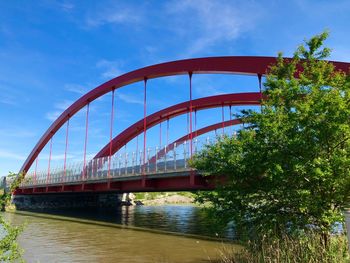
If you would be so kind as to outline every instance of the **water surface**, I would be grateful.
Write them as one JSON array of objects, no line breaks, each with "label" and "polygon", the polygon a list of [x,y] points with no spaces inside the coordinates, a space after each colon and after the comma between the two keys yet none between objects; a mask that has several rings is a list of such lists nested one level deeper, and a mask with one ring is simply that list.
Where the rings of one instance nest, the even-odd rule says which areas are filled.
[{"label": "water surface", "polygon": [[[24,259],[28,262],[192,262],[208,262],[212,259],[218,258],[223,246],[231,246],[218,241],[201,239],[205,236],[217,236],[215,227],[211,226],[211,222],[199,208],[191,206],[142,206],[138,207],[124,207],[110,214],[104,211],[73,211],[61,213],[52,211],[50,215],[39,213],[33,213],[29,215],[8,213],[4,215],[15,224],[27,224],[19,240],[21,247],[25,250]],[[192,234],[191,238],[182,235]]]}]

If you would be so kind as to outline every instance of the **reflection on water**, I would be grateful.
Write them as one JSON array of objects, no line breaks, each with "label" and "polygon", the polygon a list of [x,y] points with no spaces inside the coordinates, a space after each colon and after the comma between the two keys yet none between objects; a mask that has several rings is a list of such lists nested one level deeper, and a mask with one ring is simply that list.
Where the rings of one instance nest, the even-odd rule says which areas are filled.
[{"label": "reflection on water", "polygon": [[111,223],[110,226],[101,226],[100,224],[76,222],[15,214],[6,214],[7,218],[17,224],[26,223],[26,228],[20,239],[20,244],[25,250],[25,259],[29,262],[162,262],[207,262],[211,259],[218,257],[219,250],[223,247],[222,242],[204,240],[196,238],[190,238],[166,234],[153,233],[148,231],[135,231],[127,228],[113,227],[121,224],[131,226],[181,233],[210,236],[214,236],[218,231],[202,210],[197,207],[189,206],[132,206],[130,207],[123,207],[118,211],[108,213],[104,211],[79,211],[51,212],[51,213],[77,218],[96,220]]},{"label": "reflection on water", "polygon": [[207,214],[206,211],[198,207],[193,206],[175,205],[165,205],[161,206],[124,206],[115,211],[95,210],[72,210],[56,211],[52,210],[48,213],[64,216],[100,221],[131,226],[147,228],[186,234],[193,234],[211,237],[216,237],[233,238],[232,231],[225,230],[222,226],[218,226]]}]

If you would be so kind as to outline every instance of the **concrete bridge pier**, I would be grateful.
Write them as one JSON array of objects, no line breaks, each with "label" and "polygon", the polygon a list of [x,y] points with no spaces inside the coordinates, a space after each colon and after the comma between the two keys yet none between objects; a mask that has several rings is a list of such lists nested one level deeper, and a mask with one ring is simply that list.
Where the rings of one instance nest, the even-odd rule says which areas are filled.
[{"label": "concrete bridge pier", "polygon": [[113,210],[123,205],[130,205],[129,200],[122,201],[122,194],[114,193],[66,193],[62,194],[50,194],[14,195],[11,202],[15,205],[17,210],[33,210],[76,209],[92,209],[97,208],[108,209]]}]

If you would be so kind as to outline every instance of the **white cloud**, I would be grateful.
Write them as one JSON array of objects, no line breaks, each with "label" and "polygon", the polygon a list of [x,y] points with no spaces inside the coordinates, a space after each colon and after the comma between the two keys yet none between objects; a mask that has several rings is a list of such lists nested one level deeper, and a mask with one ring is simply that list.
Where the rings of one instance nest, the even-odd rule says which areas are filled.
[{"label": "white cloud", "polygon": [[139,24],[143,20],[143,16],[140,12],[140,9],[127,6],[120,6],[120,2],[116,2],[116,4],[112,6],[106,6],[98,11],[89,16],[86,20],[86,25],[89,27],[97,27],[102,26],[106,24],[120,24],[118,25],[127,24]]},{"label": "white cloud", "polygon": [[63,11],[68,12],[72,11],[75,7],[75,5],[71,3],[67,2],[62,2],[64,3],[59,3],[59,6]]},{"label": "white cloud", "polygon": [[[67,108],[73,104],[73,101],[66,100],[62,100],[64,101],[54,103],[54,110],[46,113],[45,115],[46,119],[50,120],[51,121],[55,121]],[[83,109],[82,109],[76,113],[75,112],[75,116],[85,114],[86,110],[84,110],[87,108],[85,108]],[[90,106],[90,111],[94,111],[96,109],[92,106]]]},{"label": "white cloud", "polygon": [[8,137],[25,138],[33,137],[37,135],[36,133],[31,130],[27,130],[23,129],[23,126],[20,130],[17,126],[17,128],[7,129],[1,129],[0,132],[0,137],[3,138]]},{"label": "white cloud", "polygon": [[114,61],[110,60],[102,59],[103,60],[99,60],[96,64],[96,67],[102,70],[101,76],[105,79],[109,79],[114,78],[122,74],[123,72],[121,69],[122,65],[123,67],[123,62],[119,60]]},{"label": "white cloud", "polygon": [[117,97],[125,102],[134,104],[138,104],[143,105],[143,100],[131,95],[120,93],[119,91],[115,93]]},{"label": "white cloud", "polygon": [[235,4],[231,1],[222,1],[200,0],[196,1],[186,0],[178,0],[167,3],[167,12],[171,15],[173,15],[177,25],[173,26],[175,33],[188,41],[188,47],[183,56],[190,56],[209,49],[217,43],[228,42],[232,41],[240,36],[244,32],[255,26],[255,22],[259,17],[258,7],[256,3],[253,5],[248,2],[240,2],[240,4]]},{"label": "white cloud", "polygon": [[214,85],[207,84],[209,85],[202,85],[199,87],[195,87],[195,92],[201,97],[210,96],[219,95],[217,94],[222,94],[225,93],[221,91],[214,87]]},{"label": "white cloud", "polygon": [[62,112],[63,111],[54,111],[50,112],[47,112],[45,116],[46,118],[47,119],[51,121],[55,121],[60,115]]},{"label": "white cloud", "polygon": [[3,150],[0,149],[0,157],[3,158],[11,159],[16,160],[22,161],[26,159],[26,156]]},{"label": "white cloud", "polygon": [[82,95],[86,94],[89,90],[90,89],[85,86],[78,84],[65,84],[64,87],[65,90]]},{"label": "white cloud", "polygon": [[4,97],[0,97],[0,103],[3,104],[9,105],[13,106],[18,104],[17,103],[15,99],[9,96],[2,96]]},{"label": "white cloud", "polygon": [[73,104],[73,101],[67,100],[63,100],[65,101],[59,102],[54,104],[56,108],[63,111],[67,109],[67,108]]}]

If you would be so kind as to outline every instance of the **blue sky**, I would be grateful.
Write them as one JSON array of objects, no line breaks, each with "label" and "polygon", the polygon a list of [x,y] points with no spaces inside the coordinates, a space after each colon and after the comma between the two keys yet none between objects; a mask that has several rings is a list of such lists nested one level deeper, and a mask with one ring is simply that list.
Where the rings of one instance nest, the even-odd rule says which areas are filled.
[{"label": "blue sky", "polygon": [[[218,0],[122,1],[63,1],[55,0],[25,1],[0,1],[0,175],[5,175],[9,171],[17,172],[35,144],[56,117],[68,106],[86,92],[104,82],[123,73],[152,64],[185,58],[230,55],[247,55],[274,56],[282,50],[286,56],[290,56],[297,45],[307,38],[326,29],[332,33],[326,44],[333,49],[332,60],[350,61],[349,1],[222,1]],[[188,79],[184,76],[153,80],[149,82],[149,114],[168,106],[169,102],[178,103],[188,99]],[[257,80],[250,77],[201,75],[194,77],[194,98],[228,92],[254,91],[257,87]],[[136,83],[116,92],[116,116],[114,126],[114,135],[142,117],[142,83]],[[109,134],[108,128],[111,96],[108,94],[91,105],[88,152],[89,156],[97,152],[99,148],[108,142]],[[84,112],[79,112],[71,121],[69,156],[70,161],[82,159],[84,126]],[[54,138],[53,159],[54,164],[62,163],[65,130],[61,129]],[[183,134],[185,120],[183,116],[171,122],[170,141]],[[219,111],[212,110],[205,113],[198,113],[198,128],[220,117]],[[158,142],[159,127],[149,131],[149,144],[155,146]],[[39,158],[39,165],[43,170],[47,166],[48,152],[47,146]]]}]

